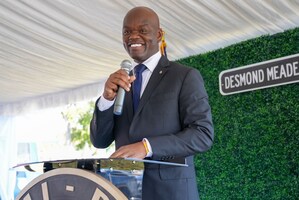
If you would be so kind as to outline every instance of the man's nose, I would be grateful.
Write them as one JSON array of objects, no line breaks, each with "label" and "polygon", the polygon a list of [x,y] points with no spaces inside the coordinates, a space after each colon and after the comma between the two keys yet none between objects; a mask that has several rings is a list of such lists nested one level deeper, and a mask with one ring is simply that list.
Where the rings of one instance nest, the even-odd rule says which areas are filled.
[{"label": "man's nose", "polygon": [[132,31],[130,34],[129,39],[135,38],[139,38],[140,36],[139,32],[137,31]]}]

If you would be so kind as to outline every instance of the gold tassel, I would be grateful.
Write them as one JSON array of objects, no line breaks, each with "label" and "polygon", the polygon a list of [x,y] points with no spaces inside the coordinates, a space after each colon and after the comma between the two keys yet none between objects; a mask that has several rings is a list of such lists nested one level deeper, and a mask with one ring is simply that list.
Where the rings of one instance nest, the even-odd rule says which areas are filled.
[{"label": "gold tassel", "polygon": [[165,33],[163,30],[162,35],[161,43],[160,47],[160,51],[163,56],[167,56],[166,53],[166,47],[167,45],[165,39]]}]

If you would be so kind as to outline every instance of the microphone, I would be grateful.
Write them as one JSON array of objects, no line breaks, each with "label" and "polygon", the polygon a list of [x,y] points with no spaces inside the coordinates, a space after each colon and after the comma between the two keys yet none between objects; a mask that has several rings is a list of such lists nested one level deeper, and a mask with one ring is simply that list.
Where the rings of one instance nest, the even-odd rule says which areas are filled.
[{"label": "microphone", "polygon": [[[118,90],[116,98],[114,105],[114,114],[117,115],[121,115],[122,113],[123,105],[125,94],[125,90],[121,87],[119,87]],[[120,65],[121,65],[121,69],[124,69],[127,73],[128,75],[131,70],[132,66],[132,65],[131,61],[127,60],[123,60]]]}]

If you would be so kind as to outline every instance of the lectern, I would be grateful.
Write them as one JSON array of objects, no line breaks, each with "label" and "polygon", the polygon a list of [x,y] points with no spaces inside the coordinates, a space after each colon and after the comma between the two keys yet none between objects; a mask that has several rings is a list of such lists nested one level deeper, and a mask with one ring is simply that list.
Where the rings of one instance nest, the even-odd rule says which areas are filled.
[{"label": "lectern", "polygon": [[164,162],[149,160],[143,160],[127,158],[128,159],[108,159],[88,159],[66,160],[46,161],[42,162],[28,163],[17,165],[15,168],[23,166],[28,170],[33,170],[32,166],[37,165],[41,166],[44,173],[33,180],[21,190],[16,199],[19,200],[101,200],[141,200],[142,184],[142,176],[144,167],[144,163],[148,163],[166,165],[173,165],[182,167],[187,166],[183,161],[176,163]]}]

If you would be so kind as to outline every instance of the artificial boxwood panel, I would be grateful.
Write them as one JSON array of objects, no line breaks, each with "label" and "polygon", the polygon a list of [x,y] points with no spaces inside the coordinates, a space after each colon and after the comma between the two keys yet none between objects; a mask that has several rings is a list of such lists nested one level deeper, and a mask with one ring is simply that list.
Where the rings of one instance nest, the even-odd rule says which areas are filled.
[{"label": "artificial boxwood panel", "polygon": [[211,150],[203,154],[199,154],[195,158],[197,177],[201,199],[299,199],[299,83],[296,83],[226,96],[222,96],[219,91],[219,82],[218,78],[221,71],[290,55],[299,53],[299,27],[285,32],[269,36],[264,36],[246,41],[221,49],[196,56],[190,57],[177,61],[184,64],[198,69],[204,78],[210,101],[215,129],[215,141]]}]

